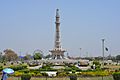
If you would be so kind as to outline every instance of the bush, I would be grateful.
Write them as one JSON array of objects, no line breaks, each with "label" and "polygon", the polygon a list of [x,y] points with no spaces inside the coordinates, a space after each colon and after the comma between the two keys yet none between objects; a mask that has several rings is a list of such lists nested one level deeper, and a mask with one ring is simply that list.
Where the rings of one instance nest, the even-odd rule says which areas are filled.
[{"label": "bush", "polygon": [[26,65],[19,65],[15,66],[11,66],[9,67],[16,71],[24,69],[28,68],[27,67]]},{"label": "bush", "polygon": [[7,63],[4,63],[4,67],[6,64]]},{"label": "bush", "polygon": [[31,76],[37,77],[41,77],[43,75],[39,72],[40,73],[36,72],[30,72]]},{"label": "bush", "polygon": [[23,75],[22,73],[21,80],[30,80],[31,79],[31,75],[27,73],[24,73]]},{"label": "bush", "polygon": [[120,80],[120,72],[117,72],[113,73],[113,76],[114,80]]},{"label": "bush", "polygon": [[11,65],[15,64],[13,63],[12,61]]},{"label": "bush", "polygon": [[1,67],[0,65],[0,71],[4,70],[3,69],[2,65]]},{"label": "bush", "polygon": [[92,71],[88,72],[81,72],[81,76],[86,76],[84,77],[89,76],[93,77],[98,76],[109,76],[111,74],[109,72],[105,71]]},{"label": "bush", "polygon": [[77,75],[74,73],[73,73],[69,75],[70,79],[71,80],[77,80]]},{"label": "bush", "polygon": [[75,69],[74,71],[73,69],[71,74],[69,74],[70,80],[77,80],[77,75],[75,73]]},{"label": "bush", "polygon": [[79,71],[83,71],[75,66],[67,66],[69,67],[65,67],[64,71],[73,71],[71,70]]},{"label": "bush", "polygon": [[66,71],[72,71],[72,68],[68,67],[67,67],[63,70]]},{"label": "bush", "polygon": [[98,65],[100,65],[100,62],[98,61],[93,61],[93,64]]},{"label": "bush", "polygon": [[41,77],[42,75],[43,74],[39,73],[35,75],[38,77]]},{"label": "bush", "polygon": [[48,74],[46,73],[41,73],[43,77],[44,76],[48,76]]},{"label": "bush", "polygon": [[59,77],[63,77],[68,76],[66,72],[61,72],[63,73],[58,73],[57,76]]},{"label": "bush", "polygon": [[24,72],[20,72],[16,71],[14,74],[10,74],[16,77],[20,77],[23,73]]},{"label": "bush", "polygon": [[38,71],[57,71],[57,69],[55,69],[48,67],[43,67],[38,69],[40,70]]}]

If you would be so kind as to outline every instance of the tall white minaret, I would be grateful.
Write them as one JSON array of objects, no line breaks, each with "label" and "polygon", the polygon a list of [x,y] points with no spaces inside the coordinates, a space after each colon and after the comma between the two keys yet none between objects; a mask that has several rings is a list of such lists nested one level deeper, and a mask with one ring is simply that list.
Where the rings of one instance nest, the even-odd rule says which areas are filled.
[{"label": "tall white minaret", "polygon": [[55,48],[61,48],[60,41],[60,24],[59,17],[60,19],[59,13],[59,9],[57,9],[56,12],[56,23],[55,21],[56,27],[56,31],[55,44]]},{"label": "tall white minaret", "polygon": [[55,25],[56,23],[56,28],[55,41],[55,46],[53,50],[50,50],[50,51],[52,54],[52,59],[64,59],[64,52],[67,50],[62,49],[60,39],[60,20],[59,22],[60,17],[59,13],[59,9],[57,9],[56,12],[56,20]]}]

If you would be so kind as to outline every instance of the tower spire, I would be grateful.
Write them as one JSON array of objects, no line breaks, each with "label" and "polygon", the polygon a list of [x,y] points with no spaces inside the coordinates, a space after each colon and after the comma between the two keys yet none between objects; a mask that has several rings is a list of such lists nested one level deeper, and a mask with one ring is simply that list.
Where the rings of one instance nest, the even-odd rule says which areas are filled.
[{"label": "tower spire", "polygon": [[60,17],[59,14],[59,9],[56,9],[56,17]]},{"label": "tower spire", "polygon": [[60,20],[59,22],[60,17],[59,13],[59,9],[56,9],[56,23],[55,21],[56,27],[55,40],[55,46],[53,50],[50,50],[50,51],[52,54],[52,59],[63,59],[64,57],[64,53],[65,51],[66,50],[62,49],[60,42],[61,44],[60,39]]}]

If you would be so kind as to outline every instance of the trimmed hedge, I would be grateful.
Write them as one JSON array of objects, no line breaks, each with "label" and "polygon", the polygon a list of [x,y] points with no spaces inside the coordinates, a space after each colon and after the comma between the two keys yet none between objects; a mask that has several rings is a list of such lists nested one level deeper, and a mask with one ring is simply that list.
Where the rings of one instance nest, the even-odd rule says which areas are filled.
[{"label": "trimmed hedge", "polygon": [[70,80],[77,80],[77,75],[74,73],[73,73],[69,75]]},{"label": "trimmed hedge", "polygon": [[89,77],[87,76],[91,77],[100,76],[109,76],[111,74],[109,72],[105,71],[95,71],[97,72],[93,71],[95,72],[91,71],[89,72],[81,72],[76,74],[79,76]]},{"label": "trimmed hedge", "polygon": [[15,73],[14,74],[10,74],[12,75],[10,76],[19,77],[24,73],[22,72],[15,71]]},{"label": "trimmed hedge", "polygon": [[22,74],[21,79],[22,80],[30,80],[31,79],[31,75],[27,73],[25,74],[26,73]]},{"label": "trimmed hedge", "polygon": [[3,69],[3,66],[0,66],[0,71],[4,70]]},{"label": "trimmed hedge", "polygon": [[120,80],[120,72],[117,72],[113,73],[113,76],[114,80]]},{"label": "trimmed hedge", "polygon": [[27,69],[27,65],[19,65],[15,66],[11,66],[9,67],[16,71],[20,70]]},{"label": "trimmed hedge", "polygon": [[83,71],[75,66],[67,66],[69,67],[65,67],[64,71],[73,71],[71,70],[79,71]]}]

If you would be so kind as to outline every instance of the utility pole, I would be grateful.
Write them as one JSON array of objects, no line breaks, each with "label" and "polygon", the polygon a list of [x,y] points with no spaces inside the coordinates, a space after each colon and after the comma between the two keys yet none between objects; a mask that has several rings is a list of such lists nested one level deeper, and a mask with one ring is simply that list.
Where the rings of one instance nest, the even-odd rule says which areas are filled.
[{"label": "utility pole", "polygon": [[81,52],[82,48],[80,48],[80,58],[82,58]]},{"label": "utility pole", "polygon": [[[104,45],[105,39],[102,39],[102,49],[103,59],[102,64],[102,68],[104,68],[104,48],[105,50]],[[102,75],[102,80],[104,80],[103,76]]]},{"label": "utility pole", "polygon": [[2,52],[0,52],[0,61],[2,61]]},{"label": "utility pole", "polygon": [[104,67],[104,51],[105,47],[104,49],[104,43],[105,39],[102,39],[102,54],[103,56],[102,67]]},{"label": "utility pole", "polygon": [[20,54],[20,61],[22,61],[21,55],[21,51],[19,52]]}]

